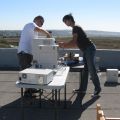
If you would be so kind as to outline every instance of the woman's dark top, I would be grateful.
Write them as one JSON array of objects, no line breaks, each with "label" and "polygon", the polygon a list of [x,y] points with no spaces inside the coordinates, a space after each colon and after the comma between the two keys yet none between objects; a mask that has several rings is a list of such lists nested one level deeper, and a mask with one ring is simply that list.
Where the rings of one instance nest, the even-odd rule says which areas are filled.
[{"label": "woman's dark top", "polygon": [[78,36],[77,41],[77,45],[79,49],[83,51],[89,46],[93,44],[89,38],[88,39],[86,34],[80,26],[74,26],[72,32],[72,34],[76,33]]}]

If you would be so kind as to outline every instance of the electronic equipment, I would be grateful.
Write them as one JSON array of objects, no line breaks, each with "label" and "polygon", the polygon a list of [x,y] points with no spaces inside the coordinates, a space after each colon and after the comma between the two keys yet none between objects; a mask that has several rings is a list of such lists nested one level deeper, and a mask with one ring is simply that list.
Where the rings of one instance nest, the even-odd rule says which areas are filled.
[{"label": "electronic equipment", "polygon": [[53,72],[54,74],[53,70],[49,69],[40,69],[28,68],[19,72],[19,80],[21,83],[34,84],[41,84],[42,85],[50,83],[53,79]]},{"label": "electronic equipment", "polygon": [[55,40],[54,38],[35,38],[34,40],[33,38],[32,45],[32,49],[33,59],[33,63],[37,64],[33,66],[37,66],[37,68],[42,68],[46,69],[47,68],[52,69],[57,68],[58,52],[58,45],[56,45]]}]

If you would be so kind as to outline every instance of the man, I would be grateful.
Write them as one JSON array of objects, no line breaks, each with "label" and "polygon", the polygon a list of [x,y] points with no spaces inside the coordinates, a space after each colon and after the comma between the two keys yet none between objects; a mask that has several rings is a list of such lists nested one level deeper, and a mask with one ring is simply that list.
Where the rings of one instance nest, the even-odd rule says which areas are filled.
[{"label": "man", "polygon": [[[52,36],[45,30],[44,30],[41,28],[44,22],[44,18],[41,16],[36,16],[33,21],[33,22],[26,24],[23,29],[21,35],[18,48],[18,57],[19,61],[20,69],[21,70],[25,69],[31,66],[31,64],[33,57],[32,52],[32,48],[30,47],[32,47],[31,43],[34,38],[35,34],[35,32],[41,32],[41,33],[46,35],[48,37]],[[25,94],[29,93],[34,90],[32,89],[26,89]]]},{"label": "man", "polygon": [[21,71],[22,70],[31,66],[32,58],[33,57],[32,54],[32,50],[31,46],[32,48],[31,42],[34,38],[35,34],[35,32],[40,32],[44,34],[48,37],[50,37],[49,31],[48,33],[46,30],[44,30],[41,28],[44,22],[44,18],[42,16],[38,16],[36,17],[35,17],[32,23],[29,23],[25,25],[22,31],[19,44],[18,49],[18,55],[20,67]]},{"label": "man", "polygon": [[90,73],[91,78],[94,85],[95,86],[93,97],[99,95],[99,94],[101,91],[100,83],[99,80],[96,70],[94,62],[94,59],[96,50],[95,46],[87,37],[85,33],[81,27],[77,25],[75,25],[75,22],[73,16],[70,14],[63,16],[63,22],[68,26],[72,27],[72,33],[73,37],[71,41],[65,43],[63,42],[59,43],[59,46],[65,48],[70,48],[75,47],[77,46],[83,53],[84,68],[83,75],[83,80],[81,82],[80,88],[74,91],[74,92],[78,92],[84,95],[81,96],[84,97],[87,89],[88,79],[88,74]]}]

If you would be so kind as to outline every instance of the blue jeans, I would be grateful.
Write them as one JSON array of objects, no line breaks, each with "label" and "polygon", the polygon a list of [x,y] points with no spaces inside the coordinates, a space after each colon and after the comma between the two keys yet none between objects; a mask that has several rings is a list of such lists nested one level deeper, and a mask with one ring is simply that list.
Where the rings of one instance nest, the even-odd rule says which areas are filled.
[{"label": "blue jeans", "polygon": [[83,51],[83,55],[84,69],[82,73],[82,79],[80,87],[80,90],[86,92],[87,88],[88,80],[88,75],[90,74],[92,82],[93,82],[95,89],[93,90],[98,91],[101,89],[99,80],[95,66],[95,58],[94,60],[95,57],[96,49],[94,44],[93,44],[88,47]]}]

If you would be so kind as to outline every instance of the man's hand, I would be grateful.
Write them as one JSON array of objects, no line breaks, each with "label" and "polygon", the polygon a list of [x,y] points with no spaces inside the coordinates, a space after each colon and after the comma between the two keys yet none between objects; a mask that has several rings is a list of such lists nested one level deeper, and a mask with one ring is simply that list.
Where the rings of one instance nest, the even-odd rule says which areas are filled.
[{"label": "man's hand", "polygon": [[47,38],[51,38],[52,36],[49,34],[47,34]]}]

